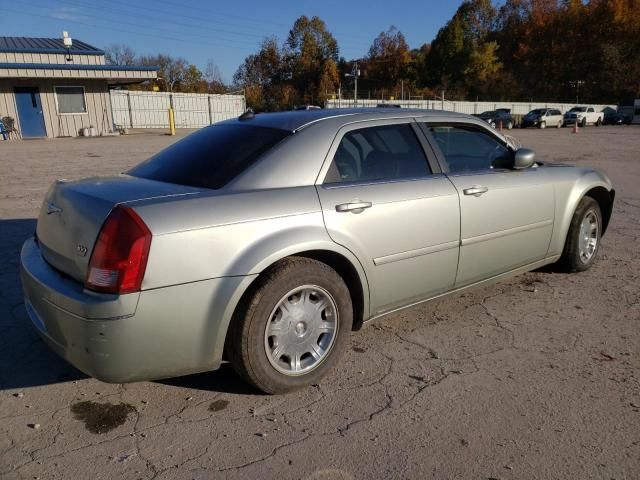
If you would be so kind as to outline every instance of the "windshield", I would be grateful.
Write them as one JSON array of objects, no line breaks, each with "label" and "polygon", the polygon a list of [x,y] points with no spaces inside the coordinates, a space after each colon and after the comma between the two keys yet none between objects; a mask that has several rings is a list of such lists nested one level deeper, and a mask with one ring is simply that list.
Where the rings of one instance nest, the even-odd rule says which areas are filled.
[{"label": "windshield", "polygon": [[573,108],[568,111],[572,112],[586,112],[586,107],[573,107]]},{"label": "windshield", "polygon": [[243,125],[220,124],[201,129],[155,155],[127,172],[131,176],[200,188],[219,189],[236,177],[254,163],[262,155],[290,134],[288,131],[272,128]]},{"label": "windshield", "polygon": [[535,115],[541,115],[545,113],[547,111],[544,109],[535,109],[531,111],[530,114]]},{"label": "windshield", "polygon": [[493,111],[484,111],[486,112],[482,112],[480,115],[484,116],[493,115],[497,112]]}]

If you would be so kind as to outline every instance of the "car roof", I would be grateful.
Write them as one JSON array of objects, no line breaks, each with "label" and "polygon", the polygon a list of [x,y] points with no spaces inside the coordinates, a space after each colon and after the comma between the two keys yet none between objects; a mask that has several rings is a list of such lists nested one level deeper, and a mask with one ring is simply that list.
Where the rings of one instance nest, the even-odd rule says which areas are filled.
[{"label": "car roof", "polygon": [[344,118],[345,124],[357,121],[382,119],[387,118],[407,118],[428,116],[439,117],[469,117],[465,114],[437,110],[385,108],[375,107],[377,108],[344,108],[313,110],[303,110],[256,114],[241,120],[237,118],[227,120],[220,123],[231,124],[247,124],[293,131],[297,131],[312,124],[320,122],[324,120]]}]

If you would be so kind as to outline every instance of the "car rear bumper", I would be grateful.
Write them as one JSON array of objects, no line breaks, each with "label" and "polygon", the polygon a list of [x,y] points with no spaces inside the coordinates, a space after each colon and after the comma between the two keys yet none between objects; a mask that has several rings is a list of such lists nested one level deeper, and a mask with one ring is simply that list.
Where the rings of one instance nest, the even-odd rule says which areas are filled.
[{"label": "car rear bumper", "polygon": [[85,290],[81,284],[59,273],[45,262],[35,241],[31,239],[24,243],[21,254],[21,275],[27,312],[38,333],[55,352],[84,373],[107,382],[116,383],[163,378],[216,369],[220,365],[227,325],[240,287],[249,277],[227,277],[156,289],[120,296],[95,293]]}]

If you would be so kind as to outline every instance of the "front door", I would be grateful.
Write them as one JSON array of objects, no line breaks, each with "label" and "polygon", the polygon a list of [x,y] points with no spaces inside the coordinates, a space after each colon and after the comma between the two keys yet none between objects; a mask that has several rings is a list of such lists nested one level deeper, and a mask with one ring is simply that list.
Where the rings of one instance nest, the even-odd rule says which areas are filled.
[{"label": "front door", "polygon": [[20,131],[23,138],[34,138],[45,137],[46,133],[42,106],[38,87],[15,87],[14,90],[16,101]]},{"label": "front door", "polygon": [[318,191],[327,230],[332,239],[352,251],[362,262],[370,285],[371,295],[371,310],[374,315],[432,296],[452,288],[455,280],[459,247],[459,205],[457,193],[451,182],[438,170],[435,158],[430,162],[425,153],[430,152],[420,131],[407,118],[402,124],[397,121],[380,121],[354,124],[343,128],[330,151],[331,165]]},{"label": "front door", "polygon": [[427,128],[440,150],[446,164],[449,178],[458,191],[461,215],[460,231],[461,241],[456,287],[461,287],[533,263],[546,257],[552,232],[555,206],[554,188],[546,169],[533,167],[521,170],[511,170],[513,152],[496,136],[482,127],[462,124],[431,125]]}]

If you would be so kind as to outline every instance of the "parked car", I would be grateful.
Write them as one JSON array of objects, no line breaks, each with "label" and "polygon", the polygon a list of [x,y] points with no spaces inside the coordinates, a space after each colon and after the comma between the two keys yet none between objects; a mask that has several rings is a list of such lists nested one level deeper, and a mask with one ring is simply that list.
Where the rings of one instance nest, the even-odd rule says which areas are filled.
[{"label": "parked car", "polygon": [[369,321],[425,301],[558,262],[569,271],[584,271],[593,265],[610,218],[615,194],[608,176],[592,169],[537,161],[532,150],[514,148],[507,138],[476,117],[448,112],[375,108],[317,110],[245,115],[197,131],[120,176],[54,182],[43,201],[34,237],[25,241],[20,257],[26,311],[37,331],[53,350],[85,373],[107,382],[127,382],[168,377],[217,369],[225,357],[245,380],[268,393],[283,392],[315,383],[336,366],[349,341],[350,332]]},{"label": "parked car", "polygon": [[521,124],[520,123],[521,128],[534,127],[545,129],[547,126],[560,128],[563,123],[563,116],[560,110],[548,108],[539,108],[531,111],[523,117]]},{"label": "parked car", "polygon": [[497,109],[497,110],[481,112],[483,113],[476,115],[479,118],[487,122],[493,129],[500,127],[510,130],[515,126],[515,122],[510,112],[510,109]]},{"label": "parked car", "polygon": [[563,126],[569,126],[577,123],[579,126],[584,127],[588,124],[592,124],[596,126],[602,126],[604,114],[601,112],[596,112],[594,107],[582,106],[575,106],[565,113]]},{"label": "parked car", "polygon": [[603,115],[603,125],[616,125],[631,124],[631,117],[624,115],[624,113],[615,109],[611,107],[605,107],[602,111]]},{"label": "parked car", "polygon": [[298,111],[305,110],[318,110],[322,108],[319,106],[314,105],[310,105],[306,104],[308,105],[303,105],[295,106],[294,110]]}]

